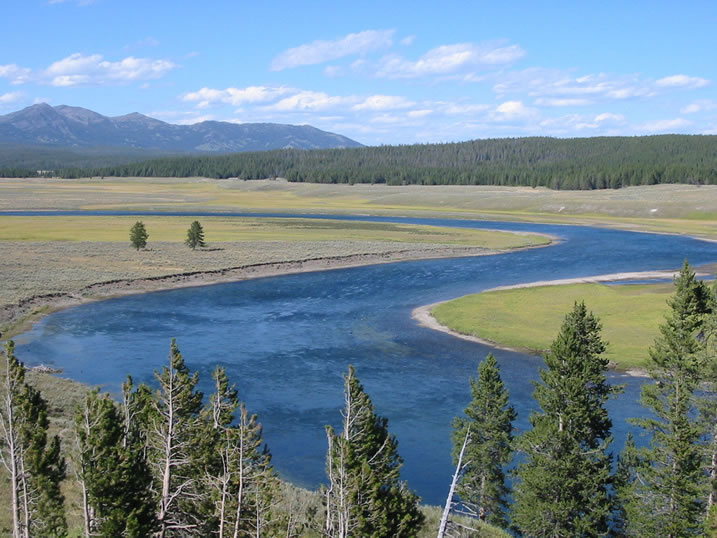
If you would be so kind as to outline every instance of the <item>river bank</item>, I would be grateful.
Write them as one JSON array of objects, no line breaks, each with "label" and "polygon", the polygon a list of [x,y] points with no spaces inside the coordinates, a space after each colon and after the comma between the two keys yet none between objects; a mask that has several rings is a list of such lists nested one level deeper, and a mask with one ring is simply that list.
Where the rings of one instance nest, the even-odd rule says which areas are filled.
[{"label": "river bank", "polygon": [[[679,271],[647,271],[645,272],[628,272],[607,274],[576,278],[529,282],[506,286],[501,286],[487,289],[480,293],[506,290],[551,286],[561,286],[573,284],[579,284],[630,281],[672,279]],[[417,321],[419,325],[448,334],[455,337],[489,346],[498,349],[524,353],[526,352],[537,355],[542,354],[544,350],[508,346],[491,340],[470,334],[466,334],[452,329],[440,323],[432,314],[433,309],[439,305],[454,300],[452,299],[418,307],[412,311],[412,318]],[[619,368],[616,364],[611,364],[612,368],[628,375],[642,377],[647,376],[647,372],[640,368]],[[698,273],[701,277],[710,274],[704,270]]]},{"label": "river bank", "polygon": [[[122,296],[189,287],[208,285],[307,272],[322,271],[396,262],[430,259],[483,256],[500,254],[510,251],[476,247],[425,246],[421,247],[388,249],[380,252],[368,252],[342,255],[310,257],[279,261],[261,262],[208,270],[189,271],[164,275],[122,279],[88,283],[73,290],[33,295],[17,302],[0,306],[0,323],[4,328],[4,336],[9,337],[28,329],[30,325],[50,313],[80,304]],[[515,250],[543,247],[548,245],[521,247]]]}]

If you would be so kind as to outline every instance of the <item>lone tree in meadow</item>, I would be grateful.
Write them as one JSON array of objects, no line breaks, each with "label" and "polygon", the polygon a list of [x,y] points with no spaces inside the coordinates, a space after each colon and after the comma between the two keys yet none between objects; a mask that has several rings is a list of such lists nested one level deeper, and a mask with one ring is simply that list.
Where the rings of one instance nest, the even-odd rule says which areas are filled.
[{"label": "lone tree in meadow", "polygon": [[130,228],[130,241],[132,245],[136,250],[143,249],[146,247],[148,236],[146,229],[142,221],[138,221]]},{"label": "lone tree in meadow", "polygon": [[205,247],[204,236],[203,229],[199,221],[194,221],[188,230],[187,235],[187,239],[185,240],[185,244],[194,250],[198,247]]}]

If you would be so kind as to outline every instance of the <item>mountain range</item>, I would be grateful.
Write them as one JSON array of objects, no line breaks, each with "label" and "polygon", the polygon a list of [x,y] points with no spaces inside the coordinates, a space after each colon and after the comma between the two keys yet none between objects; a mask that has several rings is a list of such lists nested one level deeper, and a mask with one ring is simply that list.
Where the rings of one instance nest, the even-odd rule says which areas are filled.
[{"label": "mountain range", "polygon": [[306,125],[301,126],[269,123],[253,123],[239,124],[216,121],[205,121],[190,125],[170,124],[135,112],[124,116],[108,117],[88,109],[64,105],[52,106],[42,103],[0,117],[0,144],[7,146],[58,148],[77,150],[86,150],[96,148],[109,148],[174,153],[208,153],[212,154],[279,149],[285,148],[310,149],[361,147],[360,143],[338,134],[325,131]]}]

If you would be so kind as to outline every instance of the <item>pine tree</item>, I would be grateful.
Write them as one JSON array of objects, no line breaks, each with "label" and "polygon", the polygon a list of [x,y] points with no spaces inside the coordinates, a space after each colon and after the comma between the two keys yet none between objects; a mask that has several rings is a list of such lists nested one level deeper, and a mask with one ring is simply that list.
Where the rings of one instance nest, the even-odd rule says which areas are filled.
[{"label": "pine tree", "polygon": [[704,437],[705,466],[708,474],[708,483],[706,489],[707,497],[706,504],[708,525],[712,525],[711,534],[717,534],[717,280],[711,292],[714,300],[711,306],[711,311],[701,328],[702,343],[699,355],[701,374],[701,394],[696,403],[700,413],[700,424]]},{"label": "pine tree", "polygon": [[558,334],[545,358],[547,368],[540,371],[541,382],[536,384],[534,395],[542,410],[530,416],[532,428],[518,439],[518,449],[525,454],[525,461],[516,469],[515,502],[513,509],[513,521],[525,535],[558,537],[599,536],[607,532],[613,504],[611,496],[611,455],[606,451],[612,440],[610,433],[611,423],[604,403],[619,390],[607,383],[605,374],[608,362],[603,355],[605,347],[600,335],[601,326],[597,318],[586,310],[584,303],[576,303],[573,309],[566,317]]},{"label": "pine tree", "polygon": [[87,394],[75,417],[76,461],[76,472],[83,496],[83,513],[85,521],[85,536],[119,536],[138,537],[148,535],[154,528],[153,501],[150,488],[151,478],[144,457],[144,451],[134,443],[125,443],[125,430],[118,406],[106,395],[102,395],[96,390]]},{"label": "pine tree", "polygon": [[675,282],[676,292],[668,302],[671,309],[650,352],[649,372],[655,383],[642,386],[641,403],[650,410],[652,417],[632,420],[651,435],[650,446],[635,450],[634,467],[630,473],[634,478],[626,488],[630,495],[622,494],[623,507],[627,521],[627,531],[630,535],[675,537],[699,535],[703,532],[706,478],[704,471],[704,450],[700,443],[702,431],[691,412],[695,403],[694,394],[702,375],[696,353],[699,347],[698,336],[701,332],[705,315],[711,307],[710,295],[707,287],[696,278],[686,261]]},{"label": "pine tree", "polygon": [[130,228],[130,241],[132,245],[136,250],[143,249],[146,247],[148,236],[149,236],[144,225],[142,221],[138,221]]},{"label": "pine tree", "polygon": [[185,244],[194,250],[198,247],[205,247],[204,237],[204,233],[203,229],[201,225],[198,221],[193,221],[190,226],[187,233],[187,239],[185,240]]},{"label": "pine tree", "polygon": [[472,399],[465,411],[465,417],[455,418],[453,425],[454,459],[456,463],[468,431],[470,431],[469,440],[465,449],[464,458],[468,463],[464,467],[458,488],[461,501],[474,512],[479,519],[504,528],[507,524],[505,513],[509,491],[506,485],[503,467],[509,463],[512,455],[512,422],[517,417],[514,408],[509,405],[509,394],[502,381],[498,364],[493,355],[489,354],[479,366],[477,378],[470,380]]},{"label": "pine tree", "polygon": [[8,341],[4,352],[5,368],[2,390],[2,407],[0,411],[0,429],[2,436],[0,459],[10,474],[11,502],[13,537],[45,536],[50,537],[65,536],[67,529],[64,513],[64,498],[60,490],[60,484],[65,476],[65,462],[60,452],[60,440],[56,435],[48,442],[49,423],[46,404],[39,392],[25,382],[25,367],[14,355],[14,342]]},{"label": "pine tree", "polygon": [[148,423],[145,430],[150,450],[150,460],[158,501],[157,505],[158,537],[171,536],[183,536],[194,532],[198,525],[193,504],[198,478],[192,465],[192,447],[197,443],[198,423],[203,393],[195,391],[199,374],[190,374],[174,339],[170,347],[169,366],[164,366],[161,372],[154,372],[160,388],[150,403],[150,409],[146,410]]},{"label": "pine tree", "polygon": [[375,414],[373,404],[356,377],[352,366],[345,379],[345,407],[342,413],[343,421],[343,431],[337,435],[331,426],[327,426],[327,435],[329,447],[327,457],[327,473],[330,486],[324,491],[326,512],[325,533],[333,537],[359,536],[363,537],[414,536],[423,523],[423,516],[418,508],[419,498],[400,481],[400,469],[403,463],[397,451],[398,442],[388,431],[388,420]]},{"label": "pine tree", "polygon": [[[278,497],[278,480],[271,465],[271,457],[266,447],[262,448],[262,429],[255,415],[250,415],[244,404],[239,402],[236,389],[230,385],[224,369],[219,367],[214,372],[215,390],[202,412],[204,433],[201,437],[204,441],[197,451],[204,454],[200,466],[203,470],[203,486],[206,492],[204,510],[206,515],[203,524],[205,532],[228,537],[269,534],[273,524],[272,507]],[[239,412],[238,422],[234,424],[237,408]]]}]

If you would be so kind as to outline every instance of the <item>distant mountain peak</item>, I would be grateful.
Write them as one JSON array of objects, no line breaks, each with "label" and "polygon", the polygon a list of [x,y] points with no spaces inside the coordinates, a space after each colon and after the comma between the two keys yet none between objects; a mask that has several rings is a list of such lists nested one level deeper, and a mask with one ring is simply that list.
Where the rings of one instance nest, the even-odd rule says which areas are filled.
[{"label": "distant mountain peak", "polygon": [[290,147],[300,149],[318,149],[348,147],[360,147],[360,143],[338,134],[327,132],[308,125],[300,126],[268,123],[244,124],[216,121],[206,121],[190,125],[174,125],[136,112],[116,117],[108,117],[85,108],[65,105],[52,106],[46,103],[39,103],[0,117],[0,143],[10,144],[81,148],[88,149],[102,147],[144,149],[156,151],[222,153],[269,150]]}]

